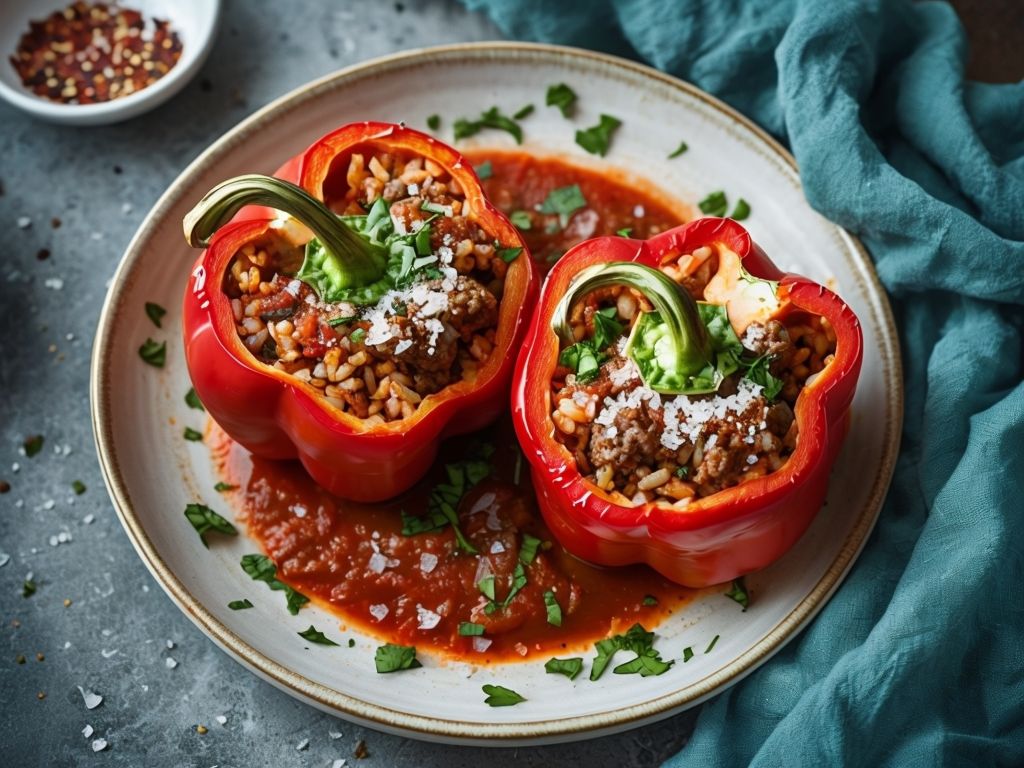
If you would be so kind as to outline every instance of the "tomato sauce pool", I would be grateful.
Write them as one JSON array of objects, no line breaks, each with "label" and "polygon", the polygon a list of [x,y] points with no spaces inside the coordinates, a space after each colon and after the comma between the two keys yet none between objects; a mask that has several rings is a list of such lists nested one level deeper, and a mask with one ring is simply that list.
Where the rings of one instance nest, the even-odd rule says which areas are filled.
[{"label": "tomato sauce pool", "polygon": [[[557,545],[542,519],[510,421],[506,419],[476,435],[447,441],[431,474],[409,492],[391,502],[371,505],[338,500],[312,482],[297,462],[276,462],[254,458],[213,425],[207,438],[219,475],[238,489],[228,494],[236,506],[236,516],[277,566],[277,578],[337,615],[343,628],[354,628],[390,642],[481,665],[568,653],[639,622],[649,630],[691,600],[696,593],[666,580],[645,566],[601,568],[579,561]],[[491,200],[507,214],[516,213],[538,264],[548,266],[577,241],[631,227],[633,237],[646,237],[687,220],[689,211],[624,178],[522,153],[474,151],[469,157],[476,167],[486,164],[484,184]],[[429,519],[430,496],[454,488],[452,473],[469,488],[455,497],[462,545],[450,524],[437,529]],[[577,184],[586,204],[567,216],[538,211],[552,190]]]}]

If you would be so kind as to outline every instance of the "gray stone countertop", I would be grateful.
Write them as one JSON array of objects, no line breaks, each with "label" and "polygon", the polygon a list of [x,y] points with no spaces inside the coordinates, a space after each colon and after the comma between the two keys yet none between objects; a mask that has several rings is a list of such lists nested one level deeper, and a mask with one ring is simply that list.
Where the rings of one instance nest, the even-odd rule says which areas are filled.
[{"label": "gray stone countertop", "polygon": [[[91,346],[106,286],[128,241],[152,204],[179,172],[213,140],[265,103],[310,80],[347,65],[406,48],[500,37],[489,21],[452,2],[406,3],[247,2],[228,0],[215,49],[205,67],[181,94],[153,112],[119,125],[97,128],[62,127],[41,123],[4,104],[0,108],[0,218],[6,238],[0,284],[0,482],[11,485],[0,497],[0,764],[13,766],[119,765],[130,766],[329,766],[342,757],[349,766],[652,766],[678,751],[693,730],[694,711],[620,735],[556,746],[490,750],[423,743],[362,728],[311,708],[258,679],[217,648],[165,596],[132,548],[117,519],[101,480],[89,417],[88,387]],[[32,435],[45,437],[40,453],[24,456],[23,442]],[[102,695],[102,703],[90,710],[80,689]],[[353,750],[363,740],[370,756],[356,760]],[[38,586],[33,596],[21,595],[27,577]],[[100,737],[108,746],[93,752]],[[74,481],[87,488],[77,496]]]}]

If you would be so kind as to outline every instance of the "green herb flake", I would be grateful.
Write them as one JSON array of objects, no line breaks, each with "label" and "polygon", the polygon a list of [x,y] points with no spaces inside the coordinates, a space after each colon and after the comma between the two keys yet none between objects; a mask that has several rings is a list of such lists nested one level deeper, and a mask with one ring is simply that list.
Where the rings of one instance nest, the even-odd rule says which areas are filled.
[{"label": "green herb flake", "polygon": [[349,648],[354,648],[356,644],[355,640],[352,638],[350,638],[347,644]]},{"label": "green herb flake", "polygon": [[41,435],[33,435],[25,439],[23,443],[23,448],[26,456],[30,458],[35,456],[41,451],[44,444],[44,437]]},{"label": "green herb flake", "polygon": [[34,580],[30,579],[27,579],[23,582],[22,593],[23,598],[27,598],[35,594],[37,590],[37,586]]},{"label": "green herb flake", "polygon": [[316,644],[330,646],[338,646],[339,644],[325,636],[322,632],[318,630],[311,624],[306,630],[296,633],[301,637],[310,642]]},{"label": "green herb flake", "polygon": [[583,658],[579,657],[561,659],[552,657],[545,664],[545,669],[548,674],[560,674],[565,675],[569,680],[573,680],[581,673],[583,666]]},{"label": "green herb flake", "polygon": [[685,663],[692,659],[694,655],[693,648],[689,646],[683,649],[683,662]]},{"label": "green herb flake", "polygon": [[653,646],[654,633],[646,630],[641,624],[636,623],[626,633],[601,640],[594,644],[597,654],[592,664],[590,678],[593,682],[601,677],[617,651],[629,651],[637,654],[635,658],[615,667],[613,672],[617,674],[638,674],[645,676],[660,675],[670,668],[674,662],[663,660]]},{"label": "green herb flake", "polygon": [[604,350],[616,341],[625,332],[625,325],[617,319],[617,308],[613,306],[600,309],[594,313],[593,318],[595,330],[592,338],[596,349]]},{"label": "green herb flake", "polygon": [[782,380],[774,376],[770,371],[770,365],[773,355],[764,355],[751,362],[745,373],[744,377],[761,386],[765,397],[769,401],[775,400],[782,391],[784,384]]},{"label": "green herb flake", "polygon": [[689,466],[680,466],[675,470],[675,475],[680,478],[686,478],[688,475],[690,470]]},{"label": "green herb flake", "polygon": [[697,204],[704,215],[720,217],[725,216],[728,206],[726,196],[723,191],[717,191],[711,193]]},{"label": "green herb flake", "polygon": [[485,684],[482,687],[483,692],[488,695],[485,699],[485,703],[492,707],[509,706],[515,705],[526,700],[523,696],[512,690],[498,685]]},{"label": "green herb flake", "polygon": [[454,137],[455,141],[473,136],[484,129],[494,129],[504,131],[512,135],[517,144],[522,144],[523,135],[521,127],[512,119],[501,113],[496,106],[482,113],[476,121],[465,118],[458,118],[454,124]]},{"label": "green herb flake", "polygon": [[204,546],[208,548],[208,543],[205,535],[211,530],[225,535],[236,536],[238,531],[233,524],[205,505],[197,503],[187,504],[184,512],[185,516],[198,534]]},{"label": "green herb flake", "polygon": [[586,206],[587,202],[578,184],[557,188],[548,193],[539,210],[546,214],[557,214],[563,228],[567,225],[572,214]]},{"label": "green herb flake", "polygon": [[521,563],[525,565],[530,565],[534,560],[541,545],[541,540],[529,534],[524,533],[518,556]]},{"label": "green herb flake", "polygon": [[191,408],[201,411],[206,411],[198,396],[193,386],[189,389],[184,398],[185,403]]},{"label": "green herb flake", "polygon": [[710,642],[705,651],[704,654],[710,653],[715,646],[720,636],[716,635]]},{"label": "green herb flake", "polygon": [[642,601],[642,605],[646,607],[650,607],[657,606],[659,603],[657,597],[647,594],[649,595],[645,595]]},{"label": "green herb flake", "polygon": [[269,557],[261,554],[246,554],[241,559],[241,565],[243,569],[253,580],[265,582],[272,591],[284,591],[286,598],[286,604],[290,614],[296,615],[301,607],[310,601],[307,597],[282,582],[276,578],[276,567]]},{"label": "green herb flake", "polygon": [[433,114],[426,118],[426,123],[429,129],[433,131],[437,131],[441,125],[441,120],[440,116],[436,114]]},{"label": "green herb flake", "polygon": [[560,365],[572,369],[575,373],[578,382],[585,383],[597,378],[604,355],[597,351],[594,344],[590,339],[572,345],[566,348],[560,353],[558,361]]},{"label": "green herb flake", "polygon": [[157,328],[162,328],[161,322],[163,317],[166,313],[166,309],[158,304],[151,302],[145,302],[145,313]]},{"label": "green herb flake", "polygon": [[473,168],[475,171],[478,177],[481,181],[491,178],[493,174],[492,162],[488,160]]},{"label": "green herb flake", "polygon": [[607,155],[613,132],[622,125],[621,120],[605,114],[601,114],[597,125],[576,132],[575,137],[576,143],[589,153],[601,156]]},{"label": "green herb flake", "polygon": [[460,622],[458,629],[458,634],[461,636],[480,636],[484,634],[485,628],[483,625],[470,622]]},{"label": "green herb flake", "polygon": [[357,315],[353,315],[351,316],[341,316],[332,318],[327,321],[328,325],[332,327],[337,327],[349,324],[359,319]]},{"label": "green herb flake", "polygon": [[527,117],[533,113],[535,109],[534,105],[532,103],[524,106],[514,113],[513,118],[516,120],[521,120]]},{"label": "green herb flake", "polygon": [[357,344],[362,343],[365,338],[366,334],[365,329],[361,328],[357,328],[351,333],[349,337],[352,343]]},{"label": "green herb flake", "polygon": [[235,611],[249,609],[254,607],[252,602],[247,599],[243,599],[239,600],[234,600],[228,603],[228,608]]},{"label": "green herb flake", "polygon": [[375,658],[376,673],[383,674],[418,668],[422,666],[416,657],[416,648],[412,646],[405,646],[388,643],[376,649]]},{"label": "green herb flake", "polygon": [[688,146],[686,142],[682,141],[678,147],[666,157],[669,159],[673,159],[680,156],[688,151]]},{"label": "green herb flake", "polygon": [[620,229],[616,231],[616,235],[622,237],[627,238],[631,236],[632,232],[632,227],[626,227]]},{"label": "green herb flake", "polygon": [[543,597],[546,609],[547,619],[547,623],[553,626],[560,627],[562,624],[562,612],[559,604],[553,591],[549,590],[544,593]]},{"label": "green herb flake", "polygon": [[203,434],[200,432],[190,427],[185,427],[183,434],[184,439],[189,441],[200,442],[203,440]]},{"label": "green herb flake", "polygon": [[219,492],[225,492],[235,490],[239,487],[222,481],[220,481],[215,484],[214,489]]},{"label": "green herb flake", "polygon": [[[489,461],[477,459],[465,460],[445,465],[445,469],[448,476],[448,482],[436,485],[431,491],[428,501],[428,518],[437,519],[439,514],[445,518],[452,527],[459,547],[468,554],[476,554],[477,550],[463,534],[458,522],[457,509],[459,503],[466,492],[491,473]],[[481,449],[488,457],[493,451],[493,446],[487,446]]]},{"label": "green herb flake", "polygon": [[138,348],[138,353],[141,359],[148,364],[160,368],[164,366],[166,358],[166,342],[158,343],[150,338],[147,338],[146,342]]},{"label": "green herb flake", "polygon": [[578,96],[575,93],[566,83],[560,83],[550,86],[547,90],[545,102],[547,106],[553,106],[558,108],[564,117],[568,118],[571,114],[573,106]]},{"label": "green herb flake", "polygon": [[512,212],[509,217],[512,224],[520,230],[525,231],[529,231],[532,226],[532,220],[529,212],[524,210],[518,210]]},{"label": "green herb flake", "polygon": [[76,495],[81,495],[85,493],[87,489],[86,485],[80,480],[75,479],[71,484],[72,489]]},{"label": "green herb flake", "polygon": [[477,584],[478,589],[489,601],[493,602],[496,600],[495,583],[495,575],[488,575],[481,579]]},{"label": "green herb flake", "polygon": [[508,248],[497,250],[497,255],[506,263],[510,263],[516,259],[523,252],[524,248],[522,247],[512,247]]},{"label": "green herb flake", "polygon": [[741,606],[744,613],[749,605],[749,594],[746,588],[744,578],[741,577],[732,581],[730,590],[724,595],[733,600]]},{"label": "green herb flake", "polygon": [[749,204],[743,198],[739,198],[734,207],[732,213],[729,214],[729,217],[736,221],[741,221],[745,219],[750,215],[751,211]]}]

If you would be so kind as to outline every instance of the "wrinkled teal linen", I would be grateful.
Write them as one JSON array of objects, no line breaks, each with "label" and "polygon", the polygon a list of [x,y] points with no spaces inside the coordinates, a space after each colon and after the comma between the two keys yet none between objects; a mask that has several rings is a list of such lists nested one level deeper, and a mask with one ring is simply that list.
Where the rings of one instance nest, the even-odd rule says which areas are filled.
[{"label": "wrinkled teal linen", "polygon": [[966,42],[953,9],[942,3],[767,0],[697,2],[644,0],[548,1],[466,0],[468,7],[486,10],[509,36],[589,47],[636,58],[695,83],[747,114],[790,147],[798,162],[808,201],[822,214],[864,238],[893,301],[904,355],[906,411],[898,469],[876,529],[845,583],[811,625],[760,670],[704,705],[691,741],[669,765],[850,766],[1024,765],[1024,393],[1021,333],[1024,311],[1024,84],[990,85],[965,81]]}]

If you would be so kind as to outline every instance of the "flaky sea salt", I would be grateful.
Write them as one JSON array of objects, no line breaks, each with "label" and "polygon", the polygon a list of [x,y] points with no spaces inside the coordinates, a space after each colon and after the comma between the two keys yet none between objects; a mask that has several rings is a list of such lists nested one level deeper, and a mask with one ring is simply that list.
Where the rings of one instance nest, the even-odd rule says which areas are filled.
[{"label": "flaky sea salt", "polygon": [[389,609],[387,605],[383,604],[374,604],[369,606],[369,612],[377,621],[381,621],[389,614]]},{"label": "flaky sea salt", "polygon": [[431,573],[436,567],[438,563],[438,556],[429,552],[423,552],[420,556],[420,569],[425,574]]},{"label": "flaky sea salt", "polygon": [[439,623],[442,618],[440,614],[424,607],[418,604],[417,606],[418,628],[424,630],[429,630],[435,628]]},{"label": "flaky sea salt", "polygon": [[103,697],[91,691],[87,691],[78,685],[78,689],[82,695],[85,706],[88,710],[92,710],[98,707],[103,701]]}]

